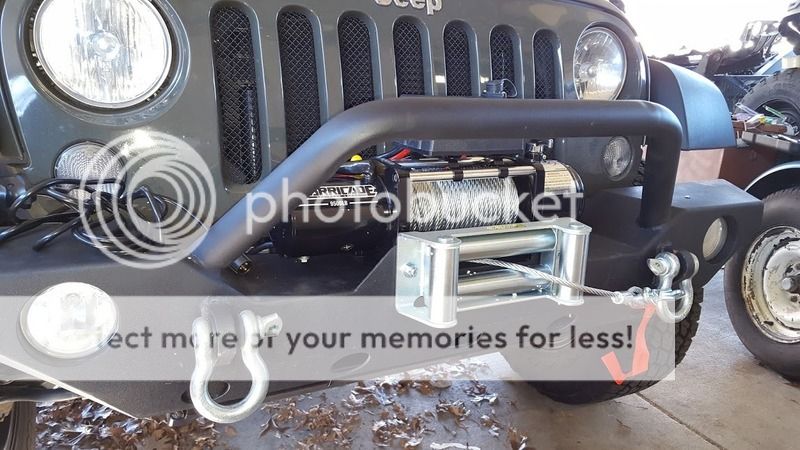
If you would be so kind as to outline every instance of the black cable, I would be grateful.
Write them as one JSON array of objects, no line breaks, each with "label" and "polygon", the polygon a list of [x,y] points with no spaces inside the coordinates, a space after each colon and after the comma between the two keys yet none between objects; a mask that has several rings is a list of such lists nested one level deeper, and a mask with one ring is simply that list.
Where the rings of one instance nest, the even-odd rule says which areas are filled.
[{"label": "black cable", "polygon": [[[151,223],[161,223],[171,210],[179,210],[189,215],[201,227],[201,222],[193,213],[173,199],[154,193],[148,186],[140,186],[128,195],[125,183],[117,179],[85,181],[74,179],[53,178],[36,184],[17,198],[9,208],[9,215],[15,221],[15,225],[0,231],[0,245],[49,224],[61,224],[37,240],[32,247],[36,251],[41,251],[61,236],[69,232],[82,243],[118,254],[126,254],[125,249],[143,250],[139,242],[156,247],[160,244],[138,230],[131,214],[139,215],[138,221],[143,219]],[[20,210],[31,209],[41,198],[48,198],[61,207],[46,215],[28,219],[20,217]],[[116,195],[102,189],[111,184],[116,190]]]}]

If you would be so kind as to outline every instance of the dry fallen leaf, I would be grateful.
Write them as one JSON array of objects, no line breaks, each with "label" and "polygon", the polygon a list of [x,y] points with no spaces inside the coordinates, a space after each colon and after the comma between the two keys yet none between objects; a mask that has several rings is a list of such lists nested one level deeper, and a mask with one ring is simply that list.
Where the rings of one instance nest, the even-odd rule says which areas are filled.
[{"label": "dry fallen leaf", "polygon": [[312,449],[323,447],[350,447],[352,443],[352,433],[360,423],[360,416],[358,412],[350,410],[343,410],[331,403],[324,403],[311,406],[307,410],[299,407],[297,403],[312,398],[305,396],[290,399],[280,402],[267,405],[265,410],[272,414],[271,418],[262,426],[261,437],[268,437],[273,430],[275,438],[279,439],[291,437],[298,447]]},{"label": "dry fallen leaf", "polygon": [[68,402],[58,403],[48,406],[40,407],[36,421],[37,439],[37,448],[108,448],[129,450],[141,448],[154,449],[206,449],[219,448],[218,438],[220,433],[213,424],[202,418],[190,421],[178,427],[170,426],[167,417],[142,419],[135,419],[88,400],[76,400]]},{"label": "dry fallen leaf", "polygon": [[374,422],[372,429],[373,433],[373,443],[380,447],[387,447],[394,446],[398,443],[404,448],[418,448],[422,443],[424,434],[430,432],[422,415],[408,417],[402,406],[397,405],[393,405],[392,411],[383,411],[380,420]]},{"label": "dry fallen leaf", "polygon": [[458,443],[442,443],[444,444],[433,443],[430,447],[431,449],[436,450],[458,449],[461,450],[481,450],[479,447],[466,445]]},{"label": "dry fallen leaf", "polygon": [[436,407],[436,411],[439,416],[446,415],[452,416],[458,424],[464,421],[469,415],[471,411],[467,409],[463,401],[449,402],[441,399]]},{"label": "dry fallen leaf", "polygon": [[511,450],[524,450],[528,449],[527,445],[528,437],[520,434],[518,429],[512,427],[508,429],[509,439],[509,443],[511,447]]}]

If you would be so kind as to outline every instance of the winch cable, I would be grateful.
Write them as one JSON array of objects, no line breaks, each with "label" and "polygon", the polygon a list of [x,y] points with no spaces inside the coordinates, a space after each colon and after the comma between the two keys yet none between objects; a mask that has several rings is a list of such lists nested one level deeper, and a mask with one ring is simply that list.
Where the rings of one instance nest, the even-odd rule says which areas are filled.
[{"label": "winch cable", "polygon": [[542,271],[536,269],[513,263],[498,260],[488,259],[470,261],[473,263],[507,269],[541,278],[551,283],[583,292],[594,296],[611,298],[615,304],[625,304],[625,295],[621,292],[616,292],[594,288],[575,283]]}]

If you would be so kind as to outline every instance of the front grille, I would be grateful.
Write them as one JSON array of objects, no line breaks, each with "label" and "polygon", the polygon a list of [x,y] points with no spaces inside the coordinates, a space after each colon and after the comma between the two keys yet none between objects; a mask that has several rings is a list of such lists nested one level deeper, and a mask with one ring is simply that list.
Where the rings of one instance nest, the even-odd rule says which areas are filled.
[{"label": "front grille", "polygon": [[225,6],[213,10],[211,18],[215,78],[219,110],[221,147],[223,163],[223,175],[227,183],[244,185],[257,182],[262,176],[262,156],[259,113],[259,101],[251,24],[247,15],[235,7]]},{"label": "front grille", "polygon": [[[338,29],[339,44],[342,75],[342,82],[344,106],[345,110],[374,100],[375,96],[371,41],[369,29],[362,18],[355,16],[346,16],[340,21]],[[371,147],[361,152],[362,158],[369,158],[375,156],[377,147]]]},{"label": "front grille", "polygon": [[375,100],[374,89],[374,78],[373,74],[371,41],[368,27],[361,18],[353,16],[347,16],[340,21],[338,32],[342,73],[342,82],[344,98],[344,110]]},{"label": "front grille", "polygon": [[[561,74],[557,35],[549,31],[526,35],[524,29],[499,24],[486,33],[486,42],[482,42],[484,32],[474,30],[470,24],[459,20],[449,23],[441,34],[437,26],[415,17],[401,17],[394,22],[389,42],[381,39],[386,31],[364,14],[348,11],[330,22],[322,21],[310,11],[297,7],[287,8],[277,13],[277,51],[273,54],[271,44],[262,49],[255,47],[256,29],[245,8],[226,2],[212,11],[213,49],[219,102],[224,175],[230,183],[250,184],[263,177],[262,161],[272,160],[277,163],[297,149],[322,126],[324,116],[352,108],[379,98],[396,96],[394,90],[384,88],[395,83],[397,96],[423,96],[439,89],[431,83],[442,81],[448,96],[472,97],[480,95],[478,64],[489,63],[490,78],[510,80],[503,88],[510,97],[517,92],[527,98],[559,98]],[[394,70],[380,70],[375,64],[387,44],[393,46]],[[269,118],[271,130],[285,131],[285,142],[280,135],[261,136],[259,108],[266,107],[260,116]],[[283,90],[283,104],[275,103],[273,98],[264,99],[258,88],[264,85]],[[534,90],[523,92],[523,68],[535,66]],[[529,42],[533,41],[534,61],[525,60],[521,42]],[[264,80],[259,82],[256,61],[264,57]],[[362,157],[373,157],[376,151],[375,147],[359,151]],[[271,142],[270,154],[263,155],[262,142]],[[319,54],[322,45],[334,45],[338,36],[338,48],[325,47],[325,54]],[[327,30],[336,29],[335,39],[328,39]],[[340,64],[340,72],[322,64]],[[485,45],[489,51],[486,55],[475,53]],[[445,66],[440,70],[438,64],[441,55]],[[341,80],[331,78],[341,72]],[[279,68],[272,63],[277,60],[280,64]]]},{"label": "front grille", "polygon": [[554,99],[558,98],[558,84],[559,66],[557,56],[557,42],[555,37],[550,31],[540,31],[535,35],[533,44],[534,50],[535,84],[535,98],[540,99]]},{"label": "front grille", "polygon": [[395,57],[396,80],[398,97],[406,95],[413,95],[420,96],[425,94],[424,60],[423,55],[422,36],[418,25],[409,19],[401,19],[396,22],[393,32]]},{"label": "front grille", "polygon": [[[516,76],[515,45],[516,36],[511,29],[498,27],[493,30],[490,37],[491,63],[493,80],[507,80],[517,86],[518,80]],[[504,92],[508,95],[514,95],[516,89],[508,83],[504,83]]]},{"label": "front grille", "polygon": [[321,126],[321,116],[315,36],[311,22],[305,12],[285,11],[278,16],[278,33],[283,84],[286,128],[287,153],[290,154],[298,148]]},{"label": "front grille", "polygon": [[458,22],[448,24],[444,32],[444,40],[447,86],[447,96],[454,96],[469,97],[473,95],[472,82],[472,70],[470,38],[468,33],[466,24]]}]

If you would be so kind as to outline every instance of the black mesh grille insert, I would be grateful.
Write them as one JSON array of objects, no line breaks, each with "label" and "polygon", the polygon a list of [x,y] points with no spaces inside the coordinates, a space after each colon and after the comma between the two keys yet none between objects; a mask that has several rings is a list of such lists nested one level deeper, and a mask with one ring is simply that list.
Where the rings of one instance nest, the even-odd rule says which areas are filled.
[{"label": "black mesh grille insert", "polygon": [[[515,47],[514,43],[515,37],[510,30],[502,28],[496,28],[491,32],[490,42],[491,54],[492,76],[493,80],[509,80],[516,85],[518,81],[516,77],[515,60]],[[506,82],[503,90],[508,94],[513,95],[515,89]]]},{"label": "black mesh grille insert", "polygon": [[[355,16],[346,16],[341,19],[338,30],[341,60],[343,93],[344,97],[344,108],[348,109],[374,100],[375,98],[370,32],[364,20]],[[372,147],[361,152],[362,157],[369,158],[376,155],[376,147]]]},{"label": "black mesh grille insert", "polygon": [[371,45],[369,29],[362,19],[354,16],[343,17],[340,22],[338,31],[340,46],[344,100],[344,108],[349,109],[355,106],[374,100],[374,83],[371,50]]},{"label": "black mesh grille insert", "polygon": [[472,96],[472,69],[469,36],[463,23],[451,23],[445,28],[444,37],[445,58],[446,62],[447,90],[447,96]]},{"label": "black mesh grille insert", "polygon": [[393,32],[394,42],[396,75],[397,79],[398,96],[409,95],[425,96],[425,85],[422,40],[422,35],[417,25],[411,21],[402,19],[396,22]]},{"label": "black mesh grille insert", "polygon": [[283,84],[286,127],[287,151],[290,154],[306,141],[321,125],[320,103],[315,44],[315,38],[311,22],[303,12],[288,11],[280,14],[278,20],[278,33]]},{"label": "black mesh grille insert", "polygon": [[234,7],[227,6],[214,9],[211,19],[214,64],[220,120],[220,131],[223,166],[223,174],[227,182],[235,184],[250,184],[258,181],[262,174],[262,159],[258,96],[251,26],[248,16],[242,11]]},{"label": "black mesh grille insert", "polygon": [[550,32],[544,31],[536,34],[534,38],[534,44],[535,92],[535,98],[540,99],[554,99],[558,97],[557,92],[557,77],[560,71],[557,65],[556,44],[555,38]]}]

